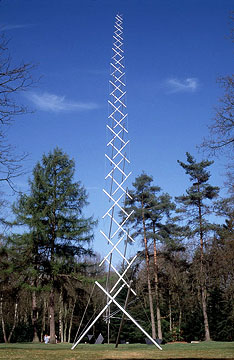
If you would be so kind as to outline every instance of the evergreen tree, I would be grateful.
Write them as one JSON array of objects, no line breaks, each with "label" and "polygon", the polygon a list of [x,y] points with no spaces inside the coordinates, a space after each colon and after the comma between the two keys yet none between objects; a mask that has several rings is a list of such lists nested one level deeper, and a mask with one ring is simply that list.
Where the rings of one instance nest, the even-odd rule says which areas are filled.
[{"label": "evergreen tree", "polygon": [[186,152],[187,160],[187,164],[177,160],[180,165],[190,177],[190,181],[192,182],[192,186],[187,189],[186,194],[176,198],[178,203],[182,205],[180,210],[187,218],[188,226],[189,224],[191,230],[190,237],[199,236],[200,244],[200,278],[201,300],[202,309],[204,321],[205,335],[205,340],[210,340],[210,335],[207,310],[207,295],[204,258],[204,243],[206,238],[206,234],[212,229],[212,225],[207,221],[206,216],[210,214],[210,208],[206,200],[213,200],[218,196],[219,188],[210,185],[208,182],[211,174],[205,169],[214,163],[212,161],[204,160],[200,162],[196,162],[192,155]]},{"label": "evergreen tree", "polygon": [[162,238],[160,234],[162,226],[162,222],[166,214],[168,217],[170,212],[174,207],[168,194],[162,194],[157,196],[157,193],[161,191],[160,187],[151,185],[153,178],[144,173],[135,179],[133,185],[135,189],[129,192],[132,199],[126,199],[126,207],[130,208],[135,211],[131,219],[134,230],[134,235],[143,239],[145,254],[147,278],[149,300],[152,330],[152,337],[156,339],[156,334],[153,302],[153,298],[150,274],[150,250],[151,240],[153,240],[153,250],[154,268],[153,266],[156,303],[157,327],[158,338],[162,338],[161,319],[159,299],[158,274],[157,243],[158,239],[160,242]]},{"label": "evergreen tree", "polygon": [[143,174],[136,178],[133,184],[135,190],[129,192],[132,199],[126,199],[126,205],[130,205],[131,209],[134,209],[134,213],[132,219],[134,223],[134,227],[136,231],[134,235],[138,235],[143,236],[143,239],[145,251],[146,269],[149,301],[151,322],[152,330],[152,338],[156,339],[155,317],[154,315],[153,298],[152,289],[150,275],[150,263],[149,248],[147,232],[147,219],[149,218],[148,213],[148,208],[149,204],[152,194],[160,190],[158,187],[151,186],[151,182],[154,180],[149,176],[143,173]]},{"label": "evergreen tree", "polygon": [[157,196],[153,193],[150,200],[149,204],[148,213],[147,215],[149,219],[148,230],[148,237],[153,239],[154,277],[155,289],[156,307],[157,329],[159,339],[163,338],[162,332],[161,319],[160,301],[159,286],[159,277],[158,272],[159,274],[158,257],[158,242],[164,241],[164,235],[167,228],[167,224],[163,224],[164,217],[169,218],[171,211],[175,209],[174,205],[171,201],[169,194],[164,194]]},{"label": "evergreen tree", "polygon": [[49,305],[50,321],[50,342],[55,343],[55,305],[54,300],[56,285],[56,279],[66,264],[74,262],[77,256],[90,252],[86,247],[92,238],[92,229],[96,222],[91,218],[84,218],[82,212],[84,206],[87,205],[87,194],[83,186],[78,182],[73,182],[75,168],[74,161],[70,159],[61,149],[57,148],[52,152],[43,156],[42,161],[35,166],[33,173],[33,179],[29,181],[30,189],[30,195],[22,194],[19,198],[17,203],[13,205],[13,210],[17,218],[17,222],[23,225],[27,225],[28,229],[26,240],[32,251],[32,255],[34,262],[35,277],[38,278],[40,272],[50,287]]}]

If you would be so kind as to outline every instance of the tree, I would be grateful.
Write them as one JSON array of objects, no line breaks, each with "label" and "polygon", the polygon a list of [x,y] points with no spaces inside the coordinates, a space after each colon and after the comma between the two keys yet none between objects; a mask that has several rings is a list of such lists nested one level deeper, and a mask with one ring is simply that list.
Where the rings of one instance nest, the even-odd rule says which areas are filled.
[{"label": "tree", "polygon": [[234,318],[234,310],[233,306],[234,300],[234,269],[233,265],[234,259],[234,244],[233,239],[234,229],[233,222],[226,221],[226,225],[219,225],[217,230],[213,237],[210,239],[206,253],[206,261],[209,273],[209,302],[211,331],[213,340],[221,340],[223,341],[232,339],[234,334],[233,324]]},{"label": "tree", "polygon": [[158,187],[154,187],[150,185],[153,179],[149,176],[143,173],[143,174],[136,178],[133,184],[135,190],[129,191],[130,198],[126,199],[125,207],[133,209],[134,213],[130,219],[134,224],[134,229],[135,231],[133,236],[138,236],[143,237],[144,248],[145,254],[146,267],[147,277],[148,295],[149,299],[150,312],[152,331],[152,338],[156,339],[156,333],[154,311],[153,302],[153,298],[151,282],[150,275],[150,263],[149,248],[147,232],[148,209],[150,198],[151,200],[151,194],[161,189]]},{"label": "tree", "polygon": [[[188,300],[191,296],[191,294],[188,290],[188,275],[189,265],[187,261],[187,256],[185,247],[181,243],[181,239],[174,234],[170,234],[170,241],[166,241],[164,245],[161,248],[160,265],[161,275],[160,273],[162,291],[160,295],[164,297],[164,305],[168,311],[168,316],[165,317],[164,324],[165,328],[166,324],[169,329],[169,333],[164,329],[164,337],[169,341],[175,341],[182,340],[183,336],[183,332],[182,325],[184,321],[188,307]],[[172,232],[177,232],[175,228]],[[178,227],[180,231],[182,230]]]},{"label": "tree", "polygon": [[87,205],[87,194],[80,182],[73,182],[75,168],[74,161],[70,159],[61,149],[57,148],[52,152],[43,156],[41,163],[37,163],[33,171],[33,179],[29,181],[30,189],[30,195],[23,194],[19,197],[18,202],[14,205],[13,210],[17,217],[16,221],[28,227],[28,235],[27,240],[29,245],[34,249],[35,265],[37,277],[38,277],[38,271],[50,287],[49,303],[50,323],[50,342],[55,343],[55,304],[54,300],[56,287],[56,280],[60,275],[65,266],[74,263],[78,256],[91,252],[86,246],[92,238],[92,232],[95,222],[92,217],[88,218],[84,218],[82,212],[83,208]]},{"label": "tree", "polygon": [[[217,79],[217,81],[224,90],[224,95],[220,99],[220,106],[215,108],[216,112],[213,123],[209,126],[210,132],[210,137],[204,140],[201,146],[212,153],[212,154],[216,154],[222,151],[230,152],[231,156],[233,152],[234,142],[234,123],[233,119],[234,99],[234,73],[226,76],[222,76]],[[229,39],[234,43],[234,26],[233,28],[234,12],[231,10],[230,17],[230,22],[231,26]]]},{"label": "tree", "polygon": [[156,194],[161,191],[160,187],[151,185],[153,178],[144,173],[136,178],[134,184],[133,182],[134,189],[129,192],[131,198],[126,199],[125,207],[135,210],[130,220],[133,224],[134,232],[132,236],[143,237],[143,241],[145,254],[148,291],[152,331],[152,337],[156,339],[156,334],[154,314],[153,297],[150,272],[150,256],[151,258],[150,250],[151,240],[153,240],[153,256],[154,263],[153,268],[156,303],[157,331],[159,338],[162,338],[161,320],[158,281],[158,266],[157,245],[157,241],[161,241],[162,239],[160,231],[162,227],[162,222],[166,213],[169,217],[169,213],[174,207],[168,194],[162,194],[158,196]]},{"label": "tree", "polygon": [[11,244],[10,246],[9,242],[6,238],[0,249],[0,275],[1,279],[0,296],[0,316],[2,328],[2,331],[4,342],[10,342],[18,322],[19,309],[20,297],[22,288],[21,284],[25,279],[25,273],[21,272],[22,267],[22,263],[20,254]]},{"label": "tree", "polygon": [[12,122],[15,116],[24,114],[27,112],[27,108],[18,102],[17,96],[20,92],[24,91],[34,83],[31,74],[34,67],[31,63],[25,63],[17,65],[13,64],[12,60],[9,54],[8,46],[8,42],[4,35],[5,34],[0,34],[0,181],[5,181],[13,188],[13,179],[22,173],[22,161],[25,157],[25,155],[17,156],[14,152],[14,147],[8,144],[6,137],[6,129]]},{"label": "tree", "polygon": [[206,235],[212,228],[211,224],[206,220],[206,216],[210,213],[210,208],[206,200],[213,200],[218,196],[219,188],[210,185],[208,182],[211,174],[205,169],[214,163],[212,161],[204,160],[197,163],[190,153],[186,153],[187,159],[187,164],[177,160],[180,165],[190,177],[190,181],[192,182],[192,186],[187,189],[186,194],[176,198],[179,204],[181,204],[180,212],[187,216],[187,221],[191,231],[190,236],[193,237],[198,235],[200,242],[200,278],[201,300],[203,315],[204,319],[205,337],[206,340],[210,340],[210,335],[207,311],[207,293],[205,277],[204,256],[204,244]]},{"label": "tree", "polygon": [[175,205],[171,201],[169,194],[163,194],[157,197],[155,193],[152,193],[150,198],[148,211],[147,216],[149,218],[149,222],[148,237],[153,239],[154,276],[156,307],[157,329],[159,339],[163,339],[162,332],[161,319],[159,285],[159,279],[158,272],[159,274],[158,263],[158,249],[157,242],[161,242],[164,241],[164,237],[165,231],[168,228],[167,225],[162,223],[165,216],[165,214],[168,219],[171,211],[175,209]]},{"label": "tree", "polygon": [[[35,229],[29,233],[19,234],[14,234],[8,238],[9,250],[14,257],[14,273],[18,274],[18,279],[20,274],[22,278],[20,288],[28,290],[27,291],[29,295],[31,292],[31,320],[33,331],[33,342],[39,342],[37,323],[38,314],[37,297],[42,287],[41,275],[39,270],[41,265],[42,261],[39,260],[40,256],[39,249],[39,241]],[[9,265],[8,270],[9,272],[10,267]]]},{"label": "tree", "polygon": [[230,151],[230,155],[233,151],[234,145],[234,122],[233,118],[234,102],[234,74],[218,78],[218,82],[220,86],[224,88],[225,93],[220,99],[220,106],[216,108],[216,113],[213,124],[209,127],[210,131],[210,138],[203,141],[202,146],[203,147],[209,150],[214,154],[222,150]]}]

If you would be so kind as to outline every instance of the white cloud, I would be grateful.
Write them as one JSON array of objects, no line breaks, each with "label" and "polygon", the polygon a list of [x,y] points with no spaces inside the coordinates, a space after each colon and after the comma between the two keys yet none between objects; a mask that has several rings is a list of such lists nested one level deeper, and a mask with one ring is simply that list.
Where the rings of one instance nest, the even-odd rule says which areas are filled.
[{"label": "white cloud", "polygon": [[30,93],[28,95],[29,100],[31,100],[38,109],[45,111],[57,112],[66,111],[72,111],[91,110],[95,109],[99,107],[97,104],[88,102],[86,103],[80,102],[70,101],[65,98],[65,96],[60,96],[53,94],[51,94],[46,92],[42,94]]},{"label": "white cloud", "polygon": [[26,28],[34,26],[34,24],[1,24],[0,26],[1,30],[5,31],[6,30],[18,29],[22,28]]},{"label": "white cloud", "polygon": [[176,78],[171,78],[166,81],[166,84],[169,89],[169,90],[171,93],[182,92],[193,92],[197,90],[198,86],[198,79],[194,78],[187,78],[183,80],[180,80]]}]

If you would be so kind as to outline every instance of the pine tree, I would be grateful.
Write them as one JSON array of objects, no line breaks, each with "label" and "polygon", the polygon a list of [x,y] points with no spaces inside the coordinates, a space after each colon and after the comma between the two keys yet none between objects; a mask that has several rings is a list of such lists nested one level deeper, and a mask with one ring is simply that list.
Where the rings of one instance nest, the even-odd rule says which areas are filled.
[{"label": "pine tree", "polygon": [[75,261],[76,257],[89,252],[86,246],[92,238],[92,231],[95,221],[91,218],[84,218],[82,212],[84,206],[87,205],[87,194],[80,182],[73,182],[75,168],[74,161],[70,159],[61,149],[57,148],[52,152],[43,156],[41,163],[39,161],[33,170],[33,179],[29,181],[30,189],[30,195],[22,194],[13,208],[17,218],[17,222],[27,226],[28,230],[26,238],[28,245],[33,250],[31,255],[34,260],[34,269],[36,278],[41,274],[50,287],[49,303],[50,323],[50,342],[55,344],[55,306],[54,299],[56,287],[56,277],[58,277],[65,264],[71,263]]},{"label": "pine tree", "polygon": [[150,250],[151,240],[153,240],[153,254],[154,264],[153,268],[156,303],[157,332],[159,338],[162,338],[161,319],[159,299],[158,274],[157,242],[157,241],[161,239],[160,232],[163,220],[166,214],[169,215],[170,212],[174,207],[168,194],[162,194],[157,197],[157,193],[161,191],[160,187],[151,185],[153,178],[144,173],[135,179],[133,185],[135,189],[130,191],[131,199],[126,199],[126,207],[130,208],[135,211],[131,219],[134,230],[134,235],[143,239],[145,254],[147,278],[149,300],[152,330],[152,337],[156,339],[156,334],[153,301],[153,296],[150,273]]},{"label": "pine tree", "polygon": [[186,154],[187,158],[187,164],[177,160],[180,165],[190,177],[191,184],[193,185],[186,190],[186,194],[176,198],[177,200],[182,206],[180,210],[187,218],[188,225],[190,225],[191,232],[190,237],[198,236],[200,241],[200,278],[201,300],[202,309],[204,321],[205,336],[205,340],[210,340],[210,334],[207,310],[207,292],[205,276],[204,251],[204,243],[206,238],[206,234],[212,229],[212,225],[207,221],[206,216],[210,214],[210,208],[206,200],[213,200],[218,196],[219,188],[210,185],[208,182],[211,174],[205,169],[214,163],[212,161],[204,160],[200,162],[196,162],[192,155],[187,152]]},{"label": "pine tree", "polygon": [[159,279],[158,272],[159,274],[158,259],[158,247],[157,243],[164,241],[164,233],[167,228],[167,224],[163,224],[164,217],[168,218],[170,216],[170,212],[175,209],[175,205],[171,201],[169,194],[163,194],[158,196],[154,193],[152,193],[148,209],[148,213],[147,215],[149,219],[148,230],[148,237],[153,239],[154,267],[154,278],[155,288],[156,308],[157,328],[158,334],[158,338],[161,339],[163,338],[162,332],[161,319],[160,301],[159,286]]}]

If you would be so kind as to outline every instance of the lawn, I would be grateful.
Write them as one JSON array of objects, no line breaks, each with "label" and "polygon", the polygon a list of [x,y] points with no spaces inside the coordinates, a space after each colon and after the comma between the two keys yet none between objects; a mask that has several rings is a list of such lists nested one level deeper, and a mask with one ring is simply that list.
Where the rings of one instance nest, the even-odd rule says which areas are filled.
[{"label": "lawn", "polygon": [[119,360],[123,359],[127,360],[140,359],[142,360],[155,359],[234,359],[234,342],[202,342],[198,344],[184,344],[178,343],[162,345],[163,350],[161,351],[152,345],[135,344],[121,345],[116,350],[113,344],[107,345],[90,345],[86,344],[78,345],[75,350],[71,350],[71,344],[58,344],[54,345],[50,344],[33,344],[29,343],[25,344],[20,343],[12,344],[0,344],[0,359],[9,360],[83,360]]}]

